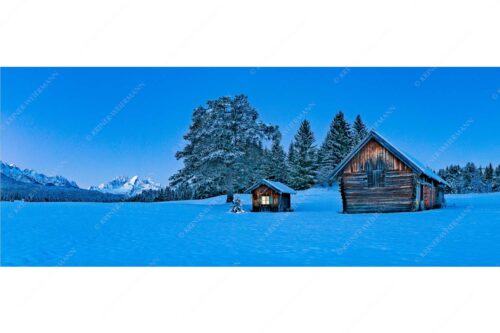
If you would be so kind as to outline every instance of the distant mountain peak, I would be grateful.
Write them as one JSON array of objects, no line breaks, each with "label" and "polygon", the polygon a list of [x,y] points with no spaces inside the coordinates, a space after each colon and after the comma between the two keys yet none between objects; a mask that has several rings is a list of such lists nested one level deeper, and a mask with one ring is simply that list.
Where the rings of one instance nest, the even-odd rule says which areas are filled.
[{"label": "distant mountain peak", "polygon": [[55,186],[64,187],[79,188],[75,181],[70,181],[63,177],[58,175],[54,176],[46,176],[45,174],[39,173],[31,169],[26,169],[22,170],[14,164],[8,164],[0,160],[0,172],[4,175],[19,182],[30,184],[37,184],[47,186]]},{"label": "distant mountain peak", "polygon": [[129,197],[137,195],[141,193],[146,190],[157,190],[161,189],[161,184],[153,182],[150,178],[141,181],[137,175],[132,177],[124,176],[119,176],[110,181],[106,183],[101,184],[97,186],[91,186],[88,190],[100,191],[98,192],[115,194],[124,195]]}]

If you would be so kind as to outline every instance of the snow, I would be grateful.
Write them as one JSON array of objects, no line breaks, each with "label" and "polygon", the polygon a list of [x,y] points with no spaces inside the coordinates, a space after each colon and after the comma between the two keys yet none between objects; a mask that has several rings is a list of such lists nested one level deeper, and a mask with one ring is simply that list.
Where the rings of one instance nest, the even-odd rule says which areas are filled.
[{"label": "snow", "polygon": [[270,186],[275,188],[280,192],[285,193],[296,194],[296,192],[294,190],[282,183],[274,181],[266,180],[267,183],[271,185]]},{"label": "snow", "polygon": [[[1,202],[2,235],[1,254],[2,265],[9,266],[261,266],[500,266],[500,193],[447,196],[447,208],[411,213],[349,215],[340,213],[341,203],[338,188],[313,188],[294,195],[291,200],[296,212],[288,213],[249,213],[235,214],[228,212],[231,206],[225,203],[225,196],[202,200],[156,203],[44,203]],[[250,210],[250,195],[240,195],[246,211]]]},{"label": "snow", "polygon": [[331,177],[335,177],[343,170],[346,165],[359,150],[368,142],[372,139],[376,139],[380,143],[392,152],[396,154],[397,152],[404,159],[406,159],[405,163],[409,164],[412,169],[416,169],[427,176],[447,186],[451,185],[443,179],[434,172],[430,167],[426,166],[422,163],[413,157],[409,154],[398,149],[388,140],[374,130],[371,130],[364,140],[362,141],[354,148],[351,151],[336,168],[333,172]]},{"label": "snow", "polygon": [[78,188],[78,185],[74,181],[70,181],[62,176],[47,176],[43,174],[30,169],[25,169],[23,170],[13,164],[8,164],[4,162],[0,161],[0,173],[15,180],[23,183],[32,184],[36,184],[54,186],[71,187]]},{"label": "snow", "polygon": [[447,186],[451,187],[450,184],[443,179],[433,171],[430,167],[426,166],[418,160],[406,152],[402,152],[400,151],[403,155],[419,168],[421,172],[430,178],[435,180]]},{"label": "snow", "polygon": [[[445,185],[450,186],[446,181],[439,176],[429,167],[425,165],[415,158],[406,152],[399,150],[398,150],[401,155],[402,155],[408,160],[424,174],[430,178],[434,179],[439,182]],[[393,144],[388,140],[384,137],[380,135],[380,134],[373,131],[373,132],[385,141],[391,146],[392,146],[394,150],[397,150]]]},{"label": "snow", "polygon": [[129,196],[134,196],[139,194],[147,190],[161,190],[161,184],[154,182],[149,178],[142,180],[137,176],[130,177],[126,176],[120,176],[107,183],[89,187],[89,190],[100,191],[98,192],[106,193]]},{"label": "snow", "polygon": [[292,189],[286,185],[280,182],[268,180],[267,179],[263,179],[259,182],[258,182],[244,192],[250,192],[262,184],[264,184],[272,188],[281,193],[283,193],[296,194],[295,190]]}]

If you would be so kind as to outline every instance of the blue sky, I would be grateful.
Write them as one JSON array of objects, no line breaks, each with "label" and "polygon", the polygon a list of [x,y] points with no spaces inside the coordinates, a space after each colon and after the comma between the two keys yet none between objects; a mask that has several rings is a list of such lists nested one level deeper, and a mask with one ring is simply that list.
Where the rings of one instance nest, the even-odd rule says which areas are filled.
[{"label": "blue sky", "polygon": [[246,94],[265,122],[276,124],[284,131],[284,143],[286,149],[303,116],[311,122],[319,146],[335,113],[341,109],[351,122],[358,113],[368,125],[376,125],[379,132],[399,147],[435,169],[454,163],[463,164],[469,160],[483,165],[490,162],[500,165],[500,68],[1,68],[1,160],[26,168],[31,168],[50,175],[60,174],[85,187],[108,181],[119,175],[150,177],[164,184],[182,164],[174,158],[175,151],[182,147],[182,136],[188,128],[193,108],[222,95]]}]

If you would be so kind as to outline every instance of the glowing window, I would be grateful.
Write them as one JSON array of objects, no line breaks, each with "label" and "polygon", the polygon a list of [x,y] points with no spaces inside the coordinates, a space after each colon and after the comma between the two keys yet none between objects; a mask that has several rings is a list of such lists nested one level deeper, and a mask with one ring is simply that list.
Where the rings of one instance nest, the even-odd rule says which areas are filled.
[{"label": "glowing window", "polygon": [[261,204],[264,205],[270,205],[271,199],[271,197],[269,196],[261,196]]}]

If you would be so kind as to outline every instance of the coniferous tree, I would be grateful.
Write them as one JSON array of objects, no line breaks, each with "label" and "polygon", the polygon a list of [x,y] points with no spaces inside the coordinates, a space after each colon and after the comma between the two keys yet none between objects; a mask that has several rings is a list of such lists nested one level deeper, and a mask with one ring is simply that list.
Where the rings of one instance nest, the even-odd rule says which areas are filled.
[{"label": "coniferous tree", "polygon": [[335,148],[335,135],[334,122],[333,120],[328,131],[325,139],[318,152],[318,157],[317,162],[318,168],[317,181],[321,186],[331,185],[331,176],[333,172],[336,165],[335,160],[334,154]]},{"label": "coniferous tree", "polygon": [[287,157],[285,152],[281,144],[281,134],[278,129],[273,137],[271,148],[270,150],[266,150],[265,157],[265,166],[264,178],[281,182],[286,183],[287,181]]},{"label": "coniferous tree", "polygon": [[200,152],[203,148],[204,143],[209,139],[207,133],[207,129],[209,125],[210,114],[208,109],[200,106],[193,111],[191,124],[188,133],[182,136],[187,143],[183,149],[176,152],[175,156],[178,160],[182,159],[185,166],[170,178],[170,184],[179,189],[179,193],[183,191],[183,195],[187,194],[187,186],[192,190],[190,198],[205,198],[217,190],[210,185],[212,179],[206,179],[204,174],[205,169],[202,164]]},{"label": "coniferous tree", "polygon": [[266,125],[258,119],[258,113],[250,104],[247,97],[242,94],[233,98],[223,97],[207,102],[207,107],[198,107],[193,113],[193,120],[188,132],[184,137],[187,143],[183,150],[177,152],[176,157],[184,161],[184,167],[171,178],[171,185],[176,186],[182,186],[184,192],[191,190],[193,198],[201,198],[226,193],[228,202],[232,201],[234,192],[248,187],[255,177],[254,166],[262,160],[256,156],[262,157],[262,141],[271,137],[275,130],[273,126]]},{"label": "coniferous tree", "polygon": [[484,170],[484,179],[487,181],[492,181],[494,176],[494,170],[492,164],[490,163]]},{"label": "coniferous tree", "polygon": [[368,135],[368,131],[365,125],[362,120],[360,115],[357,115],[353,124],[353,138],[352,147],[356,146]]},{"label": "coniferous tree", "polygon": [[349,123],[345,119],[343,112],[339,111],[335,116],[331,124],[325,140],[321,146],[318,155],[318,166],[319,164],[318,181],[321,184],[330,183],[331,181],[330,177],[335,168],[348,154],[352,148],[352,141],[353,143],[352,135]]},{"label": "coniferous tree", "polygon": [[491,163],[484,169],[484,178],[485,188],[486,192],[491,192],[493,191],[494,179],[494,169]]},{"label": "coniferous tree", "polygon": [[308,121],[304,120],[294,138],[292,153],[293,158],[289,161],[291,162],[290,169],[290,185],[294,188],[300,190],[306,189],[312,187],[315,182],[317,167],[316,163],[317,159],[317,154],[315,146],[315,138]]},{"label": "coniferous tree", "polygon": [[440,171],[440,176],[446,181],[450,184],[450,188],[446,187],[445,190],[446,193],[463,193],[464,189],[463,190],[464,185],[462,171],[461,167],[458,165],[451,165]]},{"label": "coniferous tree", "polygon": [[473,192],[473,181],[476,177],[477,169],[474,163],[470,162],[468,162],[465,166],[463,170],[463,181],[464,189],[465,193],[469,193]]},{"label": "coniferous tree", "polygon": [[474,175],[472,185],[473,190],[471,190],[475,193],[481,193],[485,192],[485,188],[484,173],[484,169],[480,166]]},{"label": "coniferous tree", "polygon": [[262,178],[269,179],[270,179],[273,172],[272,167],[271,157],[271,153],[269,149],[267,148],[263,148],[262,153],[262,162],[259,168],[258,167],[258,171],[262,176]]},{"label": "coniferous tree", "polygon": [[293,173],[295,172],[295,168],[294,167],[296,162],[295,161],[295,149],[293,140],[292,140],[289,146],[287,156],[287,184],[292,185],[293,179],[297,176]]},{"label": "coniferous tree", "polygon": [[440,170],[438,174],[449,183],[451,188],[445,188],[446,193],[454,193],[458,194],[473,193],[487,193],[500,191],[500,166],[494,169],[491,163],[483,169],[482,167],[476,167],[474,163],[468,162],[463,168],[458,165],[451,165],[442,170]]},{"label": "coniferous tree", "polygon": [[495,192],[499,192],[500,190],[500,165],[498,165],[495,169],[493,179],[492,191]]}]

